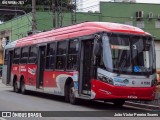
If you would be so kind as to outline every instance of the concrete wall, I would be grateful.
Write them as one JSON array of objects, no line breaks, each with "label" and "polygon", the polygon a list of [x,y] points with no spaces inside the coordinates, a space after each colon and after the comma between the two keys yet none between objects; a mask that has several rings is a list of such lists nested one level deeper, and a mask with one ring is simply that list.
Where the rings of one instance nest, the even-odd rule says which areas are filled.
[{"label": "concrete wall", "polygon": [[[0,32],[7,30],[10,30],[11,32],[10,42],[11,41],[13,41],[20,38],[27,36],[27,32],[31,30],[32,29],[31,18],[32,20],[31,14],[27,14],[27,15],[20,16],[9,21],[5,22],[2,24],[0,24]],[[2,36],[0,36],[0,37],[4,37]]]},{"label": "concrete wall", "polygon": [[[102,21],[107,21],[121,23],[125,24],[130,22],[134,26],[140,27],[138,26],[136,25],[141,22],[142,23],[144,23],[144,27],[141,27],[144,31],[151,33],[152,35],[156,37],[157,40],[160,40],[160,20],[158,20],[158,15],[160,15],[160,10],[159,12],[160,4],[156,4],[138,3],[121,3],[105,2],[101,2],[100,5],[100,11],[102,15]],[[143,19],[141,21],[137,21],[136,16],[136,12],[139,11],[143,11]],[[152,12],[153,14],[153,19],[149,20],[148,17],[149,12]],[[156,24],[159,23],[159,28],[156,28]]]},{"label": "concrete wall", "polygon": [[[38,12],[36,13],[37,23],[37,29],[40,31],[49,30],[53,29],[53,24],[52,19],[53,21],[52,14],[53,13],[47,12]],[[81,12],[76,14],[77,23],[80,23],[86,21],[101,21],[101,14],[99,13],[83,13]],[[62,22],[62,26],[65,26],[72,25],[71,18],[71,13],[63,13],[62,15],[63,17]],[[56,25],[58,28],[58,17],[56,20]],[[59,23],[60,25],[60,21],[59,19]]]}]

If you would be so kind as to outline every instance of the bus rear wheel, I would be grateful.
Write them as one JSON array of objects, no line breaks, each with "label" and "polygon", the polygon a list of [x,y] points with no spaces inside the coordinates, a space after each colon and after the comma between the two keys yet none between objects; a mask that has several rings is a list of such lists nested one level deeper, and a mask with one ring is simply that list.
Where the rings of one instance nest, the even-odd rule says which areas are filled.
[{"label": "bus rear wheel", "polygon": [[76,103],[77,105],[78,101],[76,97],[75,96],[75,91],[74,84],[75,83],[71,82],[69,88],[69,99],[70,103],[75,105]]},{"label": "bus rear wheel", "polygon": [[114,103],[114,105],[118,107],[124,106],[123,105],[125,102],[125,100],[116,100],[112,102]]}]

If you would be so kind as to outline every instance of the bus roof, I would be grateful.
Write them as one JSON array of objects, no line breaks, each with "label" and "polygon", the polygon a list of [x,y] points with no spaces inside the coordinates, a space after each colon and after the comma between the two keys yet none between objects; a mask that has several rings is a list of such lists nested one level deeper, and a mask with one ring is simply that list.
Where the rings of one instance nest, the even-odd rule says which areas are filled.
[{"label": "bus roof", "polygon": [[[94,33],[103,31],[110,32],[126,33],[131,34],[147,35],[151,35],[150,34],[145,32],[139,28],[127,25],[117,23],[103,22],[86,22],[82,23],[70,26],[57,29],[54,29],[50,31],[40,33],[23,38],[16,41],[16,44],[14,41],[15,46],[18,47],[23,46],[40,43],[56,40],[60,40],[64,39],[77,37],[80,36],[89,35]],[[11,44],[8,45],[12,45],[12,42]]]}]

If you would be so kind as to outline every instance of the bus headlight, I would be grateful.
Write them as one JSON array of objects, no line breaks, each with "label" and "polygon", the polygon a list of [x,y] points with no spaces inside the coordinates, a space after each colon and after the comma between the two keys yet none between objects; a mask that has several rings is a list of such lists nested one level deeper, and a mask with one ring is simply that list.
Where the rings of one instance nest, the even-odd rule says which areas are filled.
[{"label": "bus headlight", "polygon": [[113,85],[113,79],[105,76],[98,76],[98,79],[106,83]]}]

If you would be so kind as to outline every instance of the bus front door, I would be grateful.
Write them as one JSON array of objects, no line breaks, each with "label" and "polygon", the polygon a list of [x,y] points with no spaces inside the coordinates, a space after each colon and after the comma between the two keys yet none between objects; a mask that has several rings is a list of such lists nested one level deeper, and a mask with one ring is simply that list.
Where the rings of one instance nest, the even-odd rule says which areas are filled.
[{"label": "bus front door", "polygon": [[6,81],[7,79],[6,84],[12,84],[10,83],[11,81],[11,73],[12,65],[13,55],[13,51],[9,51],[8,54],[7,68],[7,77]]},{"label": "bus front door", "polygon": [[45,61],[45,55],[46,51],[45,53],[46,49],[46,46],[39,46],[38,53],[38,60],[37,67],[38,65],[37,76],[37,80],[36,84],[37,82],[36,86],[38,89],[43,88],[43,82],[44,78],[43,80],[44,75],[44,71],[45,63],[44,65]]},{"label": "bus front door", "polygon": [[79,92],[86,95],[90,95],[91,85],[91,70],[93,50],[93,40],[83,40],[81,43],[81,58],[80,62],[81,60],[80,65],[80,75],[79,88]]}]

